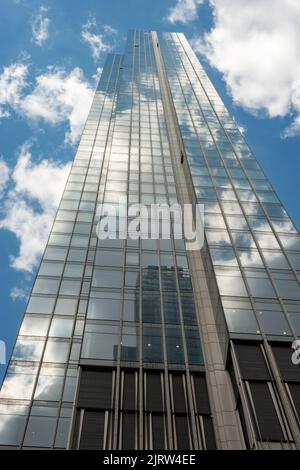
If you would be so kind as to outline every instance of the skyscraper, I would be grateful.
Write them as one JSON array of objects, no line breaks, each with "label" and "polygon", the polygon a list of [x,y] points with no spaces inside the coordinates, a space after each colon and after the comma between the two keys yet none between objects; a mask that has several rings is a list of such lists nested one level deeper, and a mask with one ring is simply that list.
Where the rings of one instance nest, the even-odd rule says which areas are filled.
[{"label": "skyscraper", "polygon": [[[300,239],[298,233],[232,118],[229,114],[183,34],[129,31],[124,55],[111,54],[107,58],[38,272],[0,394],[0,446],[18,448],[123,449],[293,449],[300,447],[300,373],[297,354],[291,347],[300,332]],[[175,237],[154,239],[133,237],[100,239],[96,230],[99,219],[98,204],[117,204],[120,199],[128,204],[204,204],[205,242],[201,250],[187,250],[184,241]]]}]

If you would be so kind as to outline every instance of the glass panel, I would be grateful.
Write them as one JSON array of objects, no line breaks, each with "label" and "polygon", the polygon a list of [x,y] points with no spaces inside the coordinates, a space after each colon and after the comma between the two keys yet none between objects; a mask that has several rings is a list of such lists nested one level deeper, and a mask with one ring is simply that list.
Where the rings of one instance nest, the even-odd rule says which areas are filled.
[{"label": "glass panel", "polygon": [[143,293],[142,304],[142,317],[144,322],[156,323],[160,323],[161,321],[160,304],[160,297],[159,293],[152,291],[144,291]]},{"label": "glass panel", "polygon": [[121,287],[122,276],[122,272],[116,270],[112,271],[99,269],[94,269],[94,272],[92,282],[92,286],[95,287],[119,288]]},{"label": "glass panel", "polygon": [[31,313],[43,313],[50,314],[52,313],[55,301],[55,298],[47,297],[41,297],[31,296],[31,297],[27,306],[26,312]]},{"label": "glass panel", "polygon": [[34,399],[36,400],[55,401],[59,401],[61,396],[63,384],[64,376],[63,378],[64,369],[52,368],[48,368],[44,367],[41,370],[35,392]]},{"label": "glass panel", "polygon": [[108,298],[109,296],[113,296],[113,294],[103,294],[103,298],[90,298],[88,307],[87,318],[110,320],[119,320],[120,316],[121,301],[118,294],[116,298]]},{"label": "glass panel", "polygon": [[30,340],[24,340],[18,339],[13,352],[12,359],[16,360],[31,361],[38,361],[41,356],[44,344],[44,341],[32,339]]},{"label": "glass panel", "polygon": [[72,335],[73,325],[73,320],[58,318],[54,318],[52,321],[49,333],[49,336],[60,337],[69,337]]},{"label": "glass panel", "polygon": [[187,351],[189,363],[194,365],[197,364],[204,364],[204,362],[202,352],[200,339],[198,331],[185,329],[185,331]]},{"label": "glass panel", "polygon": [[143,328],[143,361],[147,363],[151,362],[156,363],[163,363],[163,352],[162,345],[161,330],[158,328]]},{"label": "glass panel", "polygon": [[61,342],[50,340],[48,340],[45,351],[43,359],[44,362],[65,363],[67,361],[69,349],[69,343],[67,342]]},{"label": "glass panel", "polygon": [[287,322],[279,304],[275,303],[256,303],[257,314],[260,323],[263,329],[266,334],[275,335],[291,335],[291,332]]},{"label": "glass panel", "polygon": [[56,314],[69,315],[74,315],[76,311],[77,307],[77,299],[72,299],[58,298],[54,313]]},{"label": "glass panel", "polygon": [[9,414],[0,414],[0,445],[11,445],[18,446],[21,442],[21,441],[25,427],[26,421],[26,417],[17,415]]},{"label": "glass panel", "polygon": [[48,279],[37,278],[35,284],[34,283],[33,293],[46,294],[56,294],[58,291],[58,289],[60,281],[58,280],[48,278]]},{"label": "glass panel", "polygon": [[19,334],[21,335],[36,336],[45,336],[47,332],[50,321],[50,318],[45,318],[33,317],[25,316],[22,323]]},{"label": "glass panel", "polygon": [[83,358],[103,359],[112,360],[117,360],[118,348],[119,343],[120,339],[118,334],[110,334],[109,332],[97,333],[86,332],[83,341],[82,354],[81,354]]},{"label": "glass panel", "polygon": [[167,349],[168,363],[173,364],[184,364],[183,342],[182,338],[182,334],[180,329],[167,328],[166,331]]},{"label": "glass panel", "polygon": [[51,417],[32,416],[29,420],[25,436],[24,442],[24,446],[49,447],[52,445],[52,441],[55,428],[56,420],[55,418]]},{"label": "glass panel", "polygon": [[81,283],[80,281],[63,280],[61,284],[60,291],[60,295],[78,295],[80,291]]},{"label": "glass panel", "polygon": [[37,367],[28,366],[29,365],[24,365],[20,366],[9,366],[7,373],[0,392],[0,398],[21,399],[30,399],[32,394],[36,377],[37,371]]}]

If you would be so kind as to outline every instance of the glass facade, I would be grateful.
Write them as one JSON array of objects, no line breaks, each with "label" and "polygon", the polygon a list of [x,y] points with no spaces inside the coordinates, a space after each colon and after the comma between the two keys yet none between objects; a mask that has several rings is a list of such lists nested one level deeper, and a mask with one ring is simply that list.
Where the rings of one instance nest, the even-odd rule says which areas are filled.
[{"label": "glass facade", "polygon": [[[124,55],[108,55],[38,272],[0,394],[0,446],[17,448],[148,449],[278,448],[296,448],[299,444],[299,408],[300,372],[291,362],[291,344],[300,332],[300,238],[293,224],[186,40],[182,34],[129,31]],[[205,245],[201,253],[206,271],[207,298],[199,292],[191,258],[183,241],[175,238],[172,229],[170,239],[99,239],[96,232],[98,204],[124,202],[125,215],[130,204],[166,204],[181,203],[178,171],[170,136],[170,122],[180,135],[186,179],[193,200],[205,205]],[[218,366],[226,376],[226,397],[231,396],[234,420],[230,424],[220,425],[218,416],[226,411],[226,403],[220,412],[217,401],[223,398],[224,384],[218,377]],[[210,356],[208,340],[212,328],[217,329],[213,341],[218,345],[225,336],[227,344],[219,362]],[[210,318],[205,308],[209,303],[212,307]],[[171,101],[173,118],[167,117]],[[170,98],[166,99],[162,88],[168,91]]]}]

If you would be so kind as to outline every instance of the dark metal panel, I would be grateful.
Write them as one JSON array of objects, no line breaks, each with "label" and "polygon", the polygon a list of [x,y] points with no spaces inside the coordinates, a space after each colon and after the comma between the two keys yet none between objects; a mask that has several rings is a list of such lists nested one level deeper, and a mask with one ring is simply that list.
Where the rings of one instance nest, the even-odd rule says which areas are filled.
[{"label": "dark metal panel", "polygon": [[207,389],[206,380],[204,375],[195,375],[193,376],[195,395],[197,412],[200,414],[210,414],[210,407],[208,394]]},{"label": "dark metal panel", "polygon": [[187,416],[175,416],[176,432],[177,440],[177,444],[178,450],[186,450],[190,449],[189,438],[189,433],[188,429]]},{"label": "dark metal panel", "polygon": [[136,394],[135,377],[135,373],[130,371],[125,371],[124,374],[123,395],[123,404],[122,409],[125,410],[130,411],[134,411],[136,408]]},{"label": "dark metal panel", "polygon": [[88,369],[84,370],[83,368],[81,376],[77,405],[78,407],[87,408],[97,408],[107,410],[111,409],[112,395],[112,371]]},{"label": "dark metal panel", "polygon": [[242,378],[248,380],[262,380],[266,381],[270,380],[270,375],[262,352],[259,344],[241,343],[235,343],[235,349],[241,373]]},{"label": "dark metal panel", "polygon": [[293,353],[293,351],[289,345],[273,345],[272,348],[279,370],[283,380],[290,382],[296,382],[300,383],[300,369],[299,365],[294,365],[291,358]]},{"label": "dark metal panel", "polygon": [[173,393],[174,405],[174,412],[177,413],[185,413],[187,412],[186,405],[186,401],[184,392],[183,379],[183,375],[181,374],[172,374]]},{"label": "dark metal panel", "polygon": [[96,450],[103,449],[104,427],[105,413],[96,411],[89,411],[85,410],[83,419],[82,428],[80,439],[80,443],[79,448],[81,449]]},{"label": "dark metal panel", "polygon": [[152,431],[153,449],[156,450],[163,450],[166,448],[165,445],[164,421],[164,417],[161,415],[152,415]]},{"label": "dark metal panel", "polygon": [[151,372],[147,372],[146,385],[146,411],[159,412],[163,412],[163,403],[161,383],[161,374],[158,372]]},{"label": "dark metal panel", "polygon": [[135,414],[125,413],[123,413],[122,420],[122,449],[126,449],[130,450],[135,448],[135,429],[136,425]]},{"label": "dark metal panel", "polygon": [[276,412],[268,386],[266,383],[250,383],[250,387],[260,432],[257,436],[259,439],[260,435],[263,440],[272,441],[280,441],[284,440],[284,436]]},{"label": "dark metal panel", "polygon": [[289,384],[289,387],[290,391],[293,401],[295,407],[299,418],[300,420],[300,384]]},{"label": "dark metal panel", "polygon": [[208,450],[213,450],[217,449],[216,444],[214,431],[212,418],[204,415],[203,420],[204,432],[205,436],[206,448]]}]

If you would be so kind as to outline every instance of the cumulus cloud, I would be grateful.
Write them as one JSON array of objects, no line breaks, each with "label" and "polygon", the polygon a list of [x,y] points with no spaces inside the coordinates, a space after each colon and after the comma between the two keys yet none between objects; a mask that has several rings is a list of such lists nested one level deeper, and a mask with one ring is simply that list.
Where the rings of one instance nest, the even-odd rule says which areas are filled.
[{"label": "cumulus cloud", "polygon": [[27,301],[29,293],[28,294],[28,289],[23,288],[15,286],[11,289],[10,294],[11,299],[15,302],[16,300],[23,301]]},{"label": "cumulus cloud", "polygon": [[21,147],[16,166],[12,171],[11,180],[11,188],[8,192],[2,209],[3,217],[0,221],[0,229],[4,229],[13,233],[19,241],[19,254],[11,257],[11,265],[14,269],[31,272],[38,261],[44,249],[46,241],[50,231],[58,204],[70,169],[70,163],[64,164],[45,159],[34,164],[29,144],[25,144]]},{"label": "cumulus cloud", "polygon": [[112,51],[116,44],[115,42],[117,30],[110,25],[103,25],[101,30],[98,26],[95,18],[92,16],[82,28],[81,35],[82,39],[89,45],[92,51],[92,55],[95,62],[97,61],[102,53],[106,53]]},{"label": "cumulus cloud", "polygon": [[33,39],[36,44],[41,47],[48,38],[49,36],[49,28],[50,20],[46,15],[47,11],[48,11],[46,7],[42,6],[41,6],[38,13],[34,18],[31,27],[32,31]]},{"label": "cumulus cloud", "polygon": [[209,0],[213,9],[214,23],[212,28],[203,38],[195,37],[192,42],[195,49],[205,55],[210,64],[222,73],[234,102],[254,114],[261,112],[270,117],[284,117],[291,114],[293,120],[290,126],[283,133],[284,137],[300,135],[300,27],[300,5],[298,0],[254,0],[250,2],[246,0]]},{"label": "cumulus cloud", "polygon": [[180,22],[183,23],[188,23],[194,21],[197,17],[197,6],[205,0],[177,0],[175,6],[169,9],[169,12],[166,20],[172,23]]},{"label": "cumulus cloud", "polygon": [[76,143],[79,138],[91,104],[94,91],[89,82],[85,80],[82,70],[79,68],[75,68],[68,73],[68,72],[60,68],[53,67],[48,67],[45,73],[38,75],[33,86],[28,80],[28,65],[21,63],[16,63],[4,68],[0,76],[0,118],[8,117],[11,110],[22,116],[32,121],[42,120],[51,125],[58,125],[68,120],[69,125],[69,129],[65,136],[65,141],[73,145]]},{"label": "cumulus cloud", "polygon": [[[9,178],[9,168],[7,164],[3,159],[4,158],[0,158],[0,193],[2,192]],[[0,196],[1,198],[1,193]]]},{"label": "cumulus cloud", "polygon": [[15,63],[5,67],[0,75],[0,117],[9,117],[9,111],[4,108],[8,105],[13,107],[17,107],[20,103],[21,95],[26,85],[26,80],[28,73],[28,66],[23,63]]},{"label": "cumulus cloud", "polygon": [[36,79],[36,85],[33,91],[25,96],[20,107],[20,111],[27,117],[33,120],[37,120],[41,119],[50,124],[55,125],[68,120],[70,129],[66,134],[65,139],[67,143],[75,144],[80,136],[84,124],[93,98],[93,91],[88,82],[85,81],[82,70],[78,68],[73,69],[69,74],[63,70],[50,67],[46,73],[38,76]]}]

